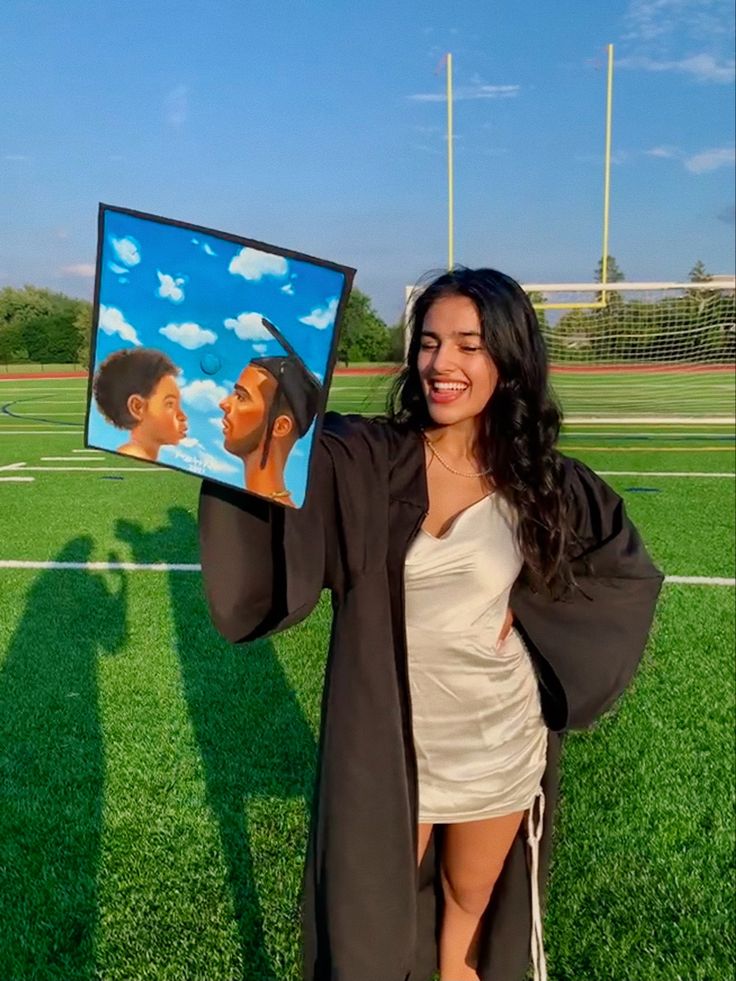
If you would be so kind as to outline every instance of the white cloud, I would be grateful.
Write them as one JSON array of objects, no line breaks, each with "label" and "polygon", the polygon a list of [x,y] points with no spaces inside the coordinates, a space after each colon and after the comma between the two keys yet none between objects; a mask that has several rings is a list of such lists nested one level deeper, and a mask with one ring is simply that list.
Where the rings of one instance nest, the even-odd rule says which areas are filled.
[{"label": "white cloud", "polygon": [[[457,87],[453,93],[453,101],[511,98],[516,97],[520,92],[521,86],[517,84],[492,85],[480,83]],[[420,102],[445,102],[447,97],[445,92],[434,92],[432,93],[419,93],[408,96],[410,100]]]},{"label": "white cloud", "polygon": [[263,343],[253,343],[253,349],[257,354],[261,355],[265,355],[268,348],[267,344]]},{"label": "white cloud", "polygon": [[118,308],[110,307],[101,304],[99,310],[99,328],[109,335],[118,335],[124,340],[129,341],[136,346],[142,346],[141,342],[138,338],[135,328],[126,321],[122,313]]},{"label": "white cloud", "polygon": [[234,330],[237,337],[242,340],[272,340],[272,335],[262,324],[261,314],[253,312],[244,313],[238,315],[237,319],[229,318],[224,321],[224,324],[227,329]]},{"label": "white cloud", "polygon": [[95,274],[95,263],[80,263],[65,266],[60,269],[61,273],[66,275],[83,278],[93,278]]},{"label": "white cloud", "polygon": [[157,295],[162,298],[167,298],[176,303],[182,302],[185,297],[184,292],[181,287],[185,280],[180,277],[176,278],[170,275],[164,274],[157,270],[157,274],[160,284]]},{"label": "white cloud", "polygon": [[228,268],[230,273],[238,274],[249,280],[259,280],[266,275],[281,277],[286,275],[288,271],[288,263],[284,257],[246,247],[242,249],[231,261]]},{"label": "white cloud", "polygon": [[139,243],[133,238],[128,236],[119,239],[111,238],[111,244],[117,255],[119,260],[127,267],[132,267],[140,263],[141,259]]},{"label": "white cloud", "polygon": [[668,159],[676,158],[681,155],[681,152],[675,147],[663,145],[664,146],[658,146],[644,151],[645,155],[657,158]]},{"label": "white cloud", "polygon": [[[171,459],[184,465],[191,471],[202,474],[206,472],[220,474],[233,474],[238,472],[238,466],[217,457],[206,450],[197,439],[183,439],[178,446],[168,445],[161,447],[160,456],[164,460],[168,455]],[[182,449],[183,445],[187,449]]]},{"label": "white cloud", "polygon": [[679,31],[683,36],[712,39],[719,35],[731,34],[733,19],[733,6],[730,0],[631,0],[625,16],[628,32],[625,36],[625,40],[658,41]]},{"label": "white cloud", "polygon": [[338,298],[332,297],[325,308],[314,308],[309,315],[298,319],[303,323],[321,330],[331,326],[334,322],[338,306]]},{"label": "white cloud", "polygon": [[216,254],[213,250],[208,243],[204,243],[202,247],[205,253],[210,256],[216,256]]},{"label": "white cloud", "polygon": [[736,150],[732,147],[730,148],[716,148],[704,151],[694,155],[685,160],[685,165],[686,169],[693,173],[699,174],[715,170],[724,166],[733,165],[736,160]]},{"label": "white cloud", "polygon": [[289,295],[294,295],[294,286],[290,281],[281,287],[281,291]]},{"label": "white cloud", "polygon": [[180,345],[188,350],[195,350],[205,345],[214,343],[217,339],[217,335],[212,331],[192,322],[179,323],[169,323],[158,331],[171,341]]},{"label": "white cloud", "polygon": [[617,63],[617,67],[655,72],[675,72],[688,75],[700,82],[731,83],[736,76],[736,62],[732,60],[723,60],[719,62],[713,55],[704,53],[685,58],[677,59],[657,59],[646,56],[634,56],[620,59]]},{"label": "white cloud", "polygon": [[178,85],[167,93],[164,99],[164,113],[167,124],[175,128],[180,128],[186,121],[188,114],[188,88],[184,85]]},{"label": "white cloud", "polygon": [[182,399],[186,404],[199,411],[209,411],[218,408],[220,402],[227,396],[228,390],[209,379],[207,380],[196,380],[187,385],[181,386]]},{"label": "white cloud", "polygon": [[124,275],[128,273],[128,268],[117,264],[112,262],[108,262],[108,266],[111,271],[118,275]]},{"label": "white cloud", "polygon": [[118,278],[118,282],[121,284],[127,284],[130,280],[126,277],[122,276]]},{"label": "white cloud", "polygon": [[199,243],[199,241],[196,237],[192,237],[191,240],[192,243],[196,245],[200,244]]}]

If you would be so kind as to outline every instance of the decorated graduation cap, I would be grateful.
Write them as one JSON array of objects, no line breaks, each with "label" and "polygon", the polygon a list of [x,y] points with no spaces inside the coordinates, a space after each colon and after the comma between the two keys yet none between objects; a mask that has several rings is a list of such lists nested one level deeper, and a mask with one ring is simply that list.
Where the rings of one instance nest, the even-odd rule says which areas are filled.
[{"label": "decorated graduation cap", "polygon": [[252,359],[251,363],[269,372],[276,381],[277,385],[267,421],[267,432],[261,464],[263,468],[267,459],[270,446],[273,424],[281,411],[286,407],[293,418],[299,439],[307,433],[318,410],[323,389],[321,384],[279,329],[265,317],[261,317],[262,324],[286,352],[286,356],[262,357]]}]

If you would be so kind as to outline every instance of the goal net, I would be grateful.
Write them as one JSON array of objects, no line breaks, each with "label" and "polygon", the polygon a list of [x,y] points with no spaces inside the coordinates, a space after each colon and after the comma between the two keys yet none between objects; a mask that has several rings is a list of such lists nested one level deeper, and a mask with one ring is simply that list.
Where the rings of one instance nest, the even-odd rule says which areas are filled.
[{"label": "goal net", "polygon": [[[716,277],[704,283],[607,283],[604,293],[601,283],[523,284],[536,310],[549,351],[553,386],[563,408],[567,422],[622,422],[733,423],[736,406],[736,323],[735,280],[730,277]],[[407,313],[416,293],[407,289]]]}]

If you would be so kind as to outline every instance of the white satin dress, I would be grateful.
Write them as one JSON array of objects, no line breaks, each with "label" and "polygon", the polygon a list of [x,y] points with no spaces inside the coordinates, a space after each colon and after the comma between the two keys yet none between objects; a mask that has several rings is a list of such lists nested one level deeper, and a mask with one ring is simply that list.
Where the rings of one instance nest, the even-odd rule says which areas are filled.
[{"label": "white satin dress", "polygon": [[[507,613],[511,588],[521,569],[522,559],[515,537],[515,510],[496,492],[463,510],[443,536],[437,538],[422,529],[412,543],[405,563],[405,605],[413,731],[418,770],[420,822],[445,824],[479,820],[529,809],[527,828],[532,857],[532,951],[536,977],[546,979],[538,891],[538,851],[544,806],[541,778],[546,766],[547,730],[542,714],[538,685],[529,653],[516,629],[499,645],[498,640]],[[538,828],[532,825],[533,804],[539,798]]]}]

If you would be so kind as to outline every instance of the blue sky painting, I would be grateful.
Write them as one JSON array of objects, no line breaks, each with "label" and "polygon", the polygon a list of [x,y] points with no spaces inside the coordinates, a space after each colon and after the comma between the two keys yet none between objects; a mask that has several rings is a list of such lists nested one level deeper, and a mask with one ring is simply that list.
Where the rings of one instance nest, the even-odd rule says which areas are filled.
[{"label": "blue sky painting", "polygon": [[[105,207],[101,211],[93,378],[101,364],[112,352],[140,347],[154,348],[166,354],[180,370],[177,381],[188,422],[187,435],[176,445],[163,445],[157,462],[243,489],[243,462],[223,448],[221,400],[230,394],[241,372],[253,358],[283,356],[286,352],[260,323],[263,316],[276,326],[319,382],[329,384],[338,308],[348,287],[351,270],[217,232],[197,229],[154,217]],[[294,504],[298,507],[304,502],[314,423],[289,453],[284,476]],[[88,444],[115,452],[128,434],[107,421],[91,397],[87,433]]]}]

